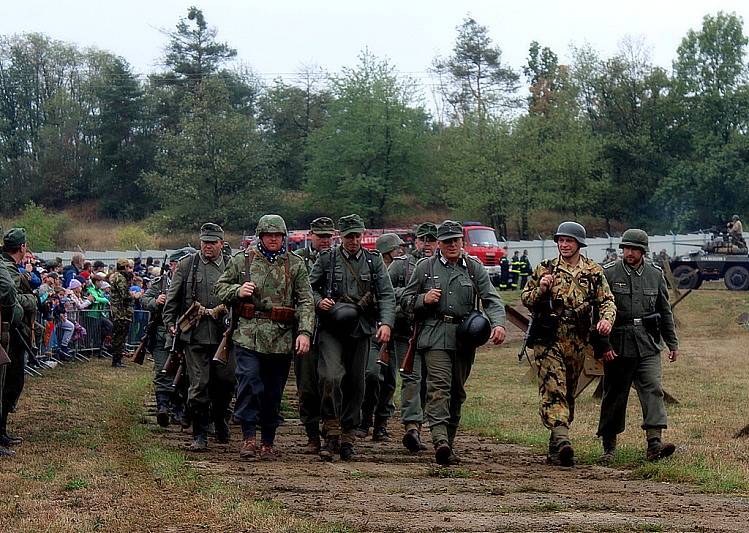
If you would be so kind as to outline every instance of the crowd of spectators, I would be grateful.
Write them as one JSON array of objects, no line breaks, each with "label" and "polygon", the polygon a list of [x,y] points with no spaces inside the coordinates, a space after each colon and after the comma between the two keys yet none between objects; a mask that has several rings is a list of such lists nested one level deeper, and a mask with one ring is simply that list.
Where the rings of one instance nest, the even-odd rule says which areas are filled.
[{"label": "crowd of spectators", "polygon": [[[109,317],[109,275],[114,272],[114,265],[108,265],[102,261],[87,261],[82,253],[74,254],[69,265],[64,265],[60,258],[46,262],[38,261],[30,252],[18,267],[20,272],[25,273],[34,292],[37,296],[38,310],[35,335],[42,352],[64,361],[72,359],[71,342],[87,335],[85,326],[95,325],[99,330],[101,341],[99,353],[105,355],[110,343],[113,325]],[[134,261],[135,266],[133,282],[130,288],[136,310],[141,309],[140,300],[152,281],[160,272],[159,262],[149,257],[144,264],[138,257]]]}]

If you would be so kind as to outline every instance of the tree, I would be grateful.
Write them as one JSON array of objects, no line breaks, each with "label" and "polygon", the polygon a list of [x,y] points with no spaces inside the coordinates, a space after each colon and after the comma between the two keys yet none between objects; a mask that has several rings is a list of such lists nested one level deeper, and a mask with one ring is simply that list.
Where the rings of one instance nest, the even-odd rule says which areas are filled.
[{"label": "tree", "polygon": [[376,225],[382,224],[386,213],[395,213],[404,206],[403,195],[422,186],[427,162],[426,145],[428,137],[427,115],[421,107],[411,107],[414,96],[414,83],[399,79],[390,64],[365,51],[359,55],[359,64],[354,68],[345,68],[341,74],[330,79],[335,100],[330,104],[329,117],[323,126],[311,133],[308,147],[309,163],[307,189],[312,195],[316,206],[333,214],[358,213]]},{"label": "tree", "polygon": [[493,45],[487,29],[471,17],[466,17],[461,25],[456,28],[458,33],[451,57],[434,59],[433,69],[440,78],[440,90],[444,99],[452,110],[449,117],[452,122],[460,124],[473,121],[481,126],[489,116],[503,109],[518,107],[519,101],[515,94],[518,87],[518,75],[501,61],[502,52],[499,47]]}]

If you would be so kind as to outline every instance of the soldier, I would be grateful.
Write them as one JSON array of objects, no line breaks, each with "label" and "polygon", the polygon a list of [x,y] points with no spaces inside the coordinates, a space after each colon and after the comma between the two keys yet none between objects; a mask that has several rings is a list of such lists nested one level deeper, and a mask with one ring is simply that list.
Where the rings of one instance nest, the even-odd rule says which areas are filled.
[{"label": "soldier", "polygon": [[[17,291],[13,279],[4,262],[0,261],[0,345],[7,354],[10,350],[10,327],[20,327],[23,319],[23,309],[17,301]],[[2,417],[3,409],[3,400],[6,371],[10,363],[0,364],[0,417]],[[5,439],[0,439],[0,457],[10,457],[15,455],[15,452],[9,449],[8,446],[19,443],[8,439],[7,443]],[[0,227],[0,234],[2,230]]]},{"label": "soldier", "polygon": [[153,342],[153,356],[154,360],[153,381],[157,407],[157,421],[160,426],[167,427],[170,421],[170,414],[177,419],[181,419],[181,403],[176,395],[173,384],[176,372],[176,366],[169,372],[163,373],[162,370],[169,356],[168,350],[171,346],[171,339],[167,332],[163,318],[163,309],[167,296],[167,292],[178,263],[181,259],[196,251],[191,248],[180,248],[168,256],[168,268],[162,276],[156,277],[142,298],[142,307],[151,313],[151,318],[157,325],[156,333]]},{"label": "soldier", "polygon": [[[301,357],[294,357],[294,368],[298,394],[300,421],[304,426],[308,440],[304,454],[317,455],[320,450],[320,409],[321,401],[318,370],[319,352],[314,338],[308,353]],[[310,245],[294,252],[302,258],[308,275],[321,252],[330,249],[335,229],[334,222],[329,217],[320,217],[313,220],[310,225],[309,237]]]},{"label": "soldier", "polygon": [[[421,326],[418,338],[418,350],[425,352],[427,371],[427,401],[425,410],[431,433],[437,463],[444,465],[456,464],[461,461],[454,452],[454,441],[460,421],[462,405],[466,398],[465,387],[475,356],[475,348],[490,340],[497,346],[505,340],[505,313],[501,299],[495,290],[483,265],[476,259],[463,252],[463,227],[458,223],[446,219],[438,228],[437,236],[439,251],[435,256],[419,261],[401,297],[401,305],[413,312]],[[482,305],[486,318],[476,310],[478,300]]]},{"label": "soldier", "polygon": [[319,319],[318,338],[320,354],[319,370],[322,400],[321,409],[326,441],[319,451],[322,460],[332,460],[332,454],[339,450],[341,459],[348,460],[354,456],[355,430],[360,423],[365,374],[368,358],[371,337],[375,332],[375,323],[381,323],[376,333],[377,342],[389,342],[395,315],[394,292],[379,252],[366,250],[361,247],[361,239],[365,229],[363,221],[358,215],[352,214],[338,219],[342,244],[320,254],[310,274],[310,280],[314,295]]},{"label": "soldier", "polygon": [[110,300],[110,314],[113,325],[112,344],[111,354],[112,358],[112,367],[124,369],[125,365],[122,361],[126,341],[130,325],[133,319],[133,298],[129,290],[133,276],[133,264],[129,259],[119,258],[116,263],[116,272],[110,276],[111,295]]},{"label": "soldier", "polygon": [[287,230],[285,222],[280,215],[264,215],[259,221],[256,230],[257,244],[234,256],[216,285],[216,294],[227,305],[237,304],[233,311],[239,313],[238,324],[232,337],[236,362],[236,374],[238,382],[235,417],[241,421],[243,436],[240,458],[254,459],[257,451],[256,426],[260,425],[261,433],[260,459],[274,460],[277,456],[274,446],[282,396],[294,353],[302,358],[308,352],[314,323],[314,305],[307,271],[301,258],[286,249]]},{"label": "soldier", "polygon": [[[224,329],[222,320],[226,306],[221,306],[213,288],[226,267],[226,260],[222,254],[224,232],[220,226],[210,222],[202,225],[200,232],[200,251],[179,261],[168,290],[163,312],[163,319],[171,335],[178,335],[178,341],[185,343],[185,362],[189,379],[188,402],[188,413],[193,425],[193,440],[190,446],[190,451],[205,451],[207,447],[207,435],[209,423],[213,422],[217,442],[225,444],[229,442],[229,429],[226,419],[227,410],[234,392],[235,383],[233,361],[226,365],[216,365],[212,361],[220,343]],[[175,327],[180,318],[179,328]]]},{"label": "soldier", "polygon": [[[381,345],[377,343],[371,343],[369,358],[365,375],[365,391],[362,406],[362,413],[360,426],[357,430],[357,437],[364,438],[368,435],[370,426],[374,425],[372,437],[373,441],[378,442],[389,441],[389,435],[387,429],[387,424],[395,409],[392,399],[396,386],[396,354],[390,349],[390,358],[386,367],[379,363]],[[396,233],[385,233],[376,239],[376,249],[382,256],[383,262],[389,274],[389,268],[396,257],[400,257],[401,248],[405,243]],[[389,342],[388,348],[393,344]]]},{"label": "soldier", "polygon": [[27,252],[26,231],[22,228],[12,228],[4,234],[1,260],[13,281],[16,292],[16,299],[23,310],[23,316],[20,324],[10,336],[9,341],[8,354],[11,361],[7,366],[6,370],[2,401],[2,412],[0,416],[0,444],[5,447],[19,444],[23,442],[22,438],[8,434],[7,425],[9,413],[14,409],[22,393],[25,383],[24,374],[25,358],[26,352],[35,347],[33,330],[36,318],[37,300],[30,285],[28,274],[19,272],[19,267]]},{"label": "soldier", "polygon": [[543,330],[544,335],[534,335],[529,339],[539,371],[540,413],[543,424],[551,431],[547,461],[552,465],[574,466],[574,451],[569,439],[569,427],[574,417],[574,395],[585,358],[592,353],[590,331],[594,307],[601,319],[592,325],[599,334],[605,336],[609,334],[616,315],[614,300],[601,268],[598,264],[580,254],[580,249],[586,246],[586,228],[575,222],[562,222],[554,236],[559,252],[558,259],[542,261],[536,268],[521,295],[523,304],[534,312],[534,323]]},{"label": "soldier", "polygon": [[[419,224],[416,232],[417,240],[421,239],[423,243],[421,257],[407,256],[396,258],[388,269],[394,289],[397,303],[395,325],[393,334],[395,351],[399,369],[408,347],[408,343],[413,330],[414,320],[413,314],[400,304],[402,295],[416,267],[417,259],[433,256],[437,242],[437,225],[430,222]],[[426,402],[426,365],[424,361],[424,352],[416,351],[412,373],[401,372],[401,421],[404,427],[403,445],[413,453],[427,449],[421,440],[421,429],[424,418],[423,407]]]},{"label": "soldier", "polygon": [[436,237],[437,226],[434,223],[426,222],[419,225],[416,230],[415,248],[410,254],[417,260],[425,257],[429,257],[434,253],[437,244]]},{"label": "soldier", "polygon": [[649,238],[644,230],[630,229],[624,232],[619,246],[623,251],[623,259],[604,265],[604,272],[615,299],[617,314],[611,337],[612,349],[604,354],[603,396],[598,430],[603,446],[602,462],[610,462],[614,457],[617,435],[624,431],[626,411],[630,388],[634,382],[643,412],[642,429],[646,431],[647,444],[646,459],[653,461],[669,456],[675,451],[674,443],[662,443],[662,430],[667,427],[667,417],[663,398],[660,342],[662,337],[669,350],[669,361],[674,362],[679,356],[678,345],[666,282],[661,268],[645,259]]},{"label": "soldier", "polygon": [[733,240],[737,245],[741,247],[746,248],[746,242],[743,236],[743,227],[739,215],[735,214],[732,218],[731,222],[728,223],[727,226],[729,233]]}]

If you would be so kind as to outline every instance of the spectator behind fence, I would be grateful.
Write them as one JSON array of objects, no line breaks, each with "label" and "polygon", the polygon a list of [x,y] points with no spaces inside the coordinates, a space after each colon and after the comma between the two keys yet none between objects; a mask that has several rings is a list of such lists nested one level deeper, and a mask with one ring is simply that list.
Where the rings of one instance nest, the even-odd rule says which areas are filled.
[{"label": "spectator behind fence", "polygon": [[[88,288],[88,293],[93,297],[93,301],[89,315],[92,322],[99,323],[101,334],[101,347],[103,351],[107,351],[111,346],[111,338],[113,329],[113,325],[109,318],[109,300],[107,299],[102,287],[104,283],[109,284],[104,281],[106,274],[103,272],[98,272],[94,277],[93,285]],[[97,356],[102,357],[101,353]]]},{"label": "spectator behind fence", "polygon": [[69,349],[69,344],[75,329],[73,322],[68,318],[67,311],[65,304],[65,297],[61,298],[56,294],[51,297],[52,299],[50,307],[52,312],[52,322],[55,329],[59,328],[62,333],[59,349],[57,356],[64,361],[69,361],[73,359]]},{"label": "spectator behind fence", "polygon": [[71,280],[76,276],[80,274],[83,268],[85,258],[83,254],[77,253],[72,256],[71,264],[64,268],[63,273],[63,287],[68,288]]}]

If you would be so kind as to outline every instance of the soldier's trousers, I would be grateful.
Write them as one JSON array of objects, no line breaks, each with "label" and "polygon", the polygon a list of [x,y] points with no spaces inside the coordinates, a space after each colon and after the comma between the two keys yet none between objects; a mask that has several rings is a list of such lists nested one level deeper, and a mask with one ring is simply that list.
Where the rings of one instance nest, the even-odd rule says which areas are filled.
[{"label": "soldier's trousers", "polygon": [[173,365],[171,371],[167,373],[161,372],[165,364],[169,357],[169,351],[165,348],[166,342],[165,328],[161,325],[157,330],[152,351],[154,361],[153,378],[154,388],[158,406],[164,403],[170,403],[173,397],[174,393],[173,381],[176,374],[176,366]]},{"label": "soldier's trousers", "polygon": [[[424,356],[424,352],[416,352],[414,359],[413,372],[410,374],[400,373],[401,379],[401,399],[400,412],[402,425],[406,426],[406,430],[416,428],[422,424],[424,420],[424,415],[423,408],[426,403],[426,366]],[[407,341],[404,341],[396,339],[396,350],[398,357],[398,367],[400,365],[407,349]]]},{"label": "soldier's trousers", "polygon": [[276,431],[281,419],[279,415],[283,391],[287,380],[291,363],[291,356],[280,354],[263,354],[235,346],[234,353],[236,359],[237,395],[234,413],[236,418],[240,420],[244,438],[255,437],[258,424],[260,426],[262,443],[271,445],[274,443]]},{"label": "soldier's trousers", "polygon": [[113,365],[121,362],[130,325],[132,321],[131,319],[125,319],[115,318],[113,321],[112,346],[111,352]]},{"label": "soldier's trousers", "polygon": [[218,344],[190,344],[185,347],[185,360],[189,378],[188,401],[188,408],[196,424],[207,424],[208,419],[219,420],[225,416],[235,389],[235,359],[232,355],[227,364],[223,365],[212,362],[213,357],[218,347]]},{"label": "soldier's trousers", "polygon": [[569,332],[562,332],[555,343],[548,347],[535,346],[534,357],[538,365],[539,391],[541,399],[540,404],[540,415],[543,423],[547,428],[552,429],[556,426],[562,426],[569,427],[574,417],[575,399],[574,395],[586,355],[590,348],[580,339]]},{"label": "soldier's trousers", "polygon": [[5,367],[5,376],[4,385],[2,388],[2,412],[0,415],[0,434],[5,434],[10,411],[15,408],[24,388],[25,382],[25,376],[24,371],[26,355],[25,348],[19,341],[16,335],[11,335],[7,351],[10,361]]},{"label": "soldier's trousers", "polygon": [[462,405],[466,399],[465,384],[469,376],[475,357],[475,351],[429,350],[424,353],[427,370],[427,399],[425,409],[426,416],[434,445],[443,440],[452,444],[460,422]]},{"label": "soldier's trousers", "polygon": [[321,399],[321,416],[326,429],[331,428],[339,421],[345,440],[353,440],[353,433],[361,420],[361,409],[364,391],[365,372],[367,366],[370,344],[370,337],[340,338],[325,330],[319,330],[319,359],[318,370],[320,381]]},{"label": "soldier's trousers", "polygon": [[614,361],[604,364],[603,395],[598,430],[598,436],[614,436],[624,431],[627,405],[631,386],[634,385],[639,398],[643,414],[642,429],[665,429],[667,425],[667,416],[664,401],[664,395],[661,383],[662,377],[661,357],[659,353],[642,357],[625,357],[620,354]]},{"label": "soldier's trousers", "polygon": [[318,374],[319,352],[317,345],[312,345],[308,354],[294,357],[294,365],[298,396],[300,419],[305,428],[306,433],[309,438],[319,438],[321,396],[320,391],[320,382]]}]

